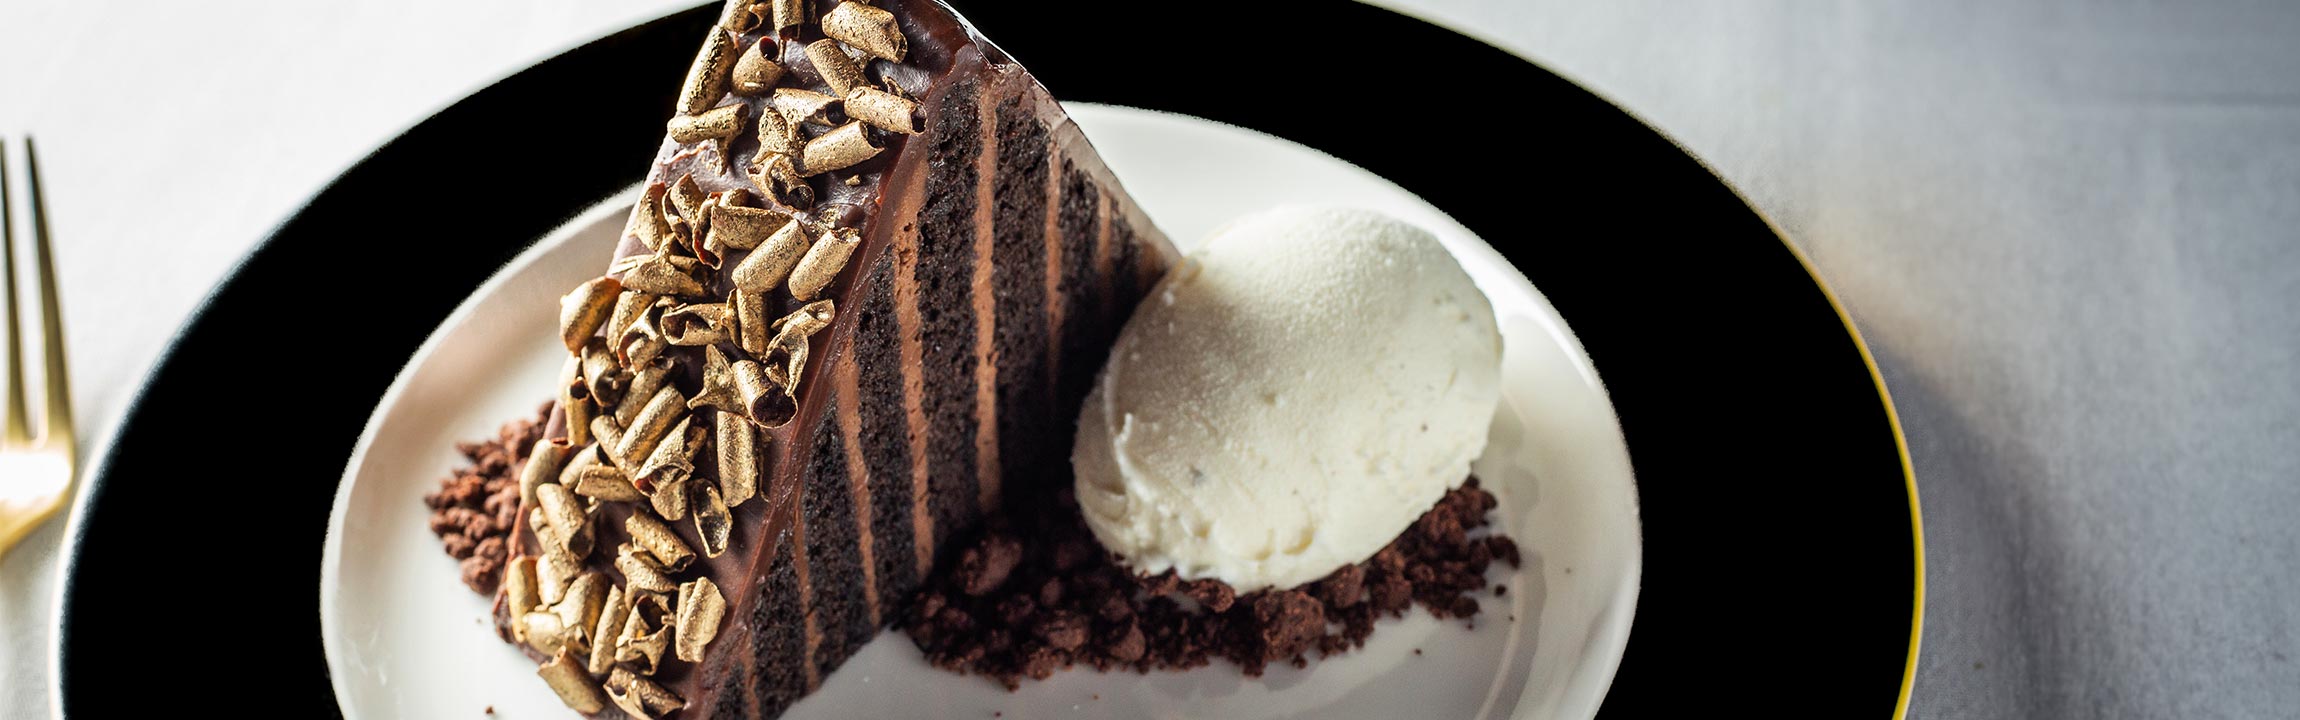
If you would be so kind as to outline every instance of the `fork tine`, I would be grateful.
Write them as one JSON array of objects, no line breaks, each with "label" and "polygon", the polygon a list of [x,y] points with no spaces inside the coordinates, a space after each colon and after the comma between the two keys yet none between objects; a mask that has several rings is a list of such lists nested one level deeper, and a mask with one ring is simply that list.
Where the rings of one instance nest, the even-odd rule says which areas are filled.
[{"label": "fork tine", "polygon": [[16,274],[13,232],[14,221],[5,143],[0,143],[0,292],[0,303],[5,305],[5,342],[0,349],[6,355],[8,372],[4,397],[6,405],[4,425],[0,425],[0,446],[25,444],[30,441],[25,400],[21,346],[16,289]]},{"label": "fork tine", "polygon": [[58,295],[51,250],[50,234],[38,160],[32,138],[28,136],[24,140],[27,170],[27,184],[33,227],[34,270],[41,307],[46,412],[43,423],[43,437],[49,445],[60,440],[68,446],[74,441],[67,369]]}]

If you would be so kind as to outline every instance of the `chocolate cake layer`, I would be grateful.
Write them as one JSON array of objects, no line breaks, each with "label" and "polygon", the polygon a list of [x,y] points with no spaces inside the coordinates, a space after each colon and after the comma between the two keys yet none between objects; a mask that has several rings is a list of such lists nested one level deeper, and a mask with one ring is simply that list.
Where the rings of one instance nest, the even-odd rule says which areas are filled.
[{"label": "chocolate cake layer", "polygon": [[[728,550],[673,575],[679,582],[707,576],[726,597],[725,619],[696,663],[665,654],[649,678],[683,699],[686,712],[729,717],[773,717],[801,698],[905,608],[955,538],[966,536],[1009,492],[1044,492],[1024,471],[1067,456],[1077,405],[1125,315],[1176,253],[1125,193],[1059,106],[1031,76],[936,1],[882,0],[909,46],[900,62],[861,56],[866,83],[917,103],[923,124],[915,136],[861,128],[882,150],[866,161],[805,178],[811,205],[758,181],[753,162],[770,157],[755,129],[759,117],[776,112],[769,93],[723,95],[682,120],[742,106],[739,133],[680,143],[678,120],[651,168],[647,182],[672,191],[683,178],[713,198],[743,198],[817,228],[851,228],[861,240],[820,296],[836,306],[832,323],[802,340],[806,351],[788,424],[760,426],[758,497],[733,506]],[[785,88],[833,90],[806,50],[825,34],[814,21],[783,30],[739,0],[729,11],[729,28],[765,19],[744,33],[722,29],[738,52],[755,52],[770,37]],[[623,586],[630,581],[613,562],[627,516],[656,511],[642,502],[597,502],[590,519],[595,547],[585,564]],[[725,298],[737,290],[731,273],[756,250],[705,247],[698,237],[692,255],[720,254],[718,267],[700,274],[706,297]],[[678,367],[669,380],[688,399],[704,392],[703,345],[671,345],[662,351]],[[616,252],[618,262],[661,254],[636,221]],[[694,456],[691,482],[711,483],[721,475],[712,439]],[[687,418],[698,427],[753,420],[723,408],[696,407]],[[536,556],[544,549],[522,506],[517,554]],[[766,296],[767,317],[784,317],[802,304],[779,288]],[[825,23],[852,8],[807,1],[807,19]],[[692,519],[667,523],[692,549],[705,547]],[[764,360],[730,338],[711,344],[731,358]],[[565,406],[553,412],[552,437],[569,437]],[[819,139],[833,131],[801,122],[800,140]],[[618,715],[611,703],[595,716]]]}]

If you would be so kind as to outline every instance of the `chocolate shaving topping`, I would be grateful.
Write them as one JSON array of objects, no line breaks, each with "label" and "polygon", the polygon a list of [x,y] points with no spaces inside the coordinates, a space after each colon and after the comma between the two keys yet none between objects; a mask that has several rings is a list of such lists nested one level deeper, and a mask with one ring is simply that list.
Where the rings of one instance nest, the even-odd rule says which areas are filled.
[{"label": "chocolate shaving topping", "polygon": [[537,673],[560,698],[568,708],[582,714],[594,714],[604,710],[606,699],[600,686],[594,683],[572,651],[562,647],[551,659],[540,666]]},{"label": "chocolate shaving topping", "polygon": [[691,662],[701,662],[705,648],[715,637],[726,610],[726,601],[717,586],[706,576],[680,585],[677,596],[676,657]]},{"label": "chocolate shaving topping", "polygon": [[678,112],[685,117],[705,112],[726,93],[728,74],[734,64],[737,45],[734,36],[716,26],[708,31],[704,42],[690,67],[680,93]]},{"label": "chocolate shaving topping", "polygon": [[714,108],[695,115],[683,115],[672,118],[666,125],[669,134],[674,141],[682,143],[695,143],[707,140],[731,137],[741,131],[743,120],[747,117],[748,107],[740,102]]},{"label": "chocolate shaving topping", "polygon": [[737,36],[747,34],[758,28],[765,20],[756,10],[764,7],[754,6],[750,0],[728,0],[722,8],[719,27]]},{"label": "chocolate shaving topping", "polygon": [[823,15],[821,25],[823,32],[827,35],[876,57],[898,64],[903,61],[907,52],[907,40],[902,34],[892,13],[883,9],[848,0]]},{"label": "chocolate shaving topping", "polygon": [[754,293],[765,293],[785,280],[810,249],[802,223],[789,222],[776,229],[764,242],[762,246],[739,262],[729,276],[737,290]]},{"label": "chocolate shaving topping", "polygon": [[771,378],[759,362],[747,359],[734,362],[732,368],[736,388],[743,398],[746,413],[755,424],[770,430],[786,425],[796,412],[795,401],[786,393],[783,385]]},{"label": "chocolate shaving topping", "polygon": [[[645,407],[668,383],[672,369],[668,362],[639,363],[622,401],[614,409],[613,418],[619,430],[634,423]],[[602,441],[602,446],[612,448],[616,444]]]},{"label": "chocolate shaving topping", "polygon": [[922,112],[916,102],[874,87],[863,86],[854,88],[843,94],[843,103],[846,112],[850,117],[887,131],[904,134],[917,134],[922,131],[924,122]]},{"label": "chocolate shaving topping", "polygon": [[547,482],[535,489],[538,505],[548,520],[552,543],[577,558],[587,556],[592,549],[593,537],[589,524],[589,519],[580,501],[568,488],[555,482]]},{"label": "chocolate shaving topping", "polygon": [[[621,442],[614,455],[624,461],[644,461],[650,459],[660,442],[676,423],[682,420],[686,414],[686,399],[675,386],[664,385],[646,404],[629,427],[622,432]],[[631,471],[633,483],[643,492],[650,491],[649,481],[642,469],[625,468]]]},{"label": "chocolate shaving topping", "polygon": [[866,125],[860,121],[848,123],[807,141],[798,164],[802,176],[810,176],[847,168],[876,157],[884,148],[866,129]]},{"label": "chocolate shaving topping", "polygon": [[725,412],[741,413],[743,407],[740,395],[735,388],[731,365],[724,352],[715,345],[705,347],[706,362],[702,375],[701,388],[696,396],[687,402],[690,410],[708,407]]},{"label": "chocolate shaving topping", "polygon": [[731,542],[732,528],[732,517],[717,487],[709,484],[701,484],[695,494],[692,510],[698,535],[704,547],[705,557],[715,558],[724,553]]},{"label": "chocolate shaving topping", "polygon": [[602,608],[611,583],[603,573],[594,570],[584,572],[575,579],[561,602],[551,609],[559,616],[563,626],[570,636],[587,643],[592,639],[591,630]]},{"label": "chocolate shaving topping", "polygon": [[691,426],[692,415],[683,415],[674,428],[663,437],[632,477],[634,486],[649,494],[657,511],[668,520],[684,519],[686,505],[681,488],[694,469],[693,456],[699,448],[701,432]]},{"label": "chocolate shaving topping", "polygon": [[616,641],[626,621],[629,610],[629,603],[621,588],[610,585],[600,611],[594,622],[591,633],[592,646],[589,655],[586,670],[595,675],[606,673],[613,663]]},{"label": "chocolate shaving topping", "polygon": [[736,321],[738,347],[745,352],[755,355],[766,353],[771,337],[771,329],[765,293],[738,289],[730,294],[730,303],[733,307]]},{"label": "chocolate shaving topping", "polygon": [[780,55],[777,43],[773,37],[762,36],[741,53],[732,72],[731,80],[733,93],[742,96],[755,96],[769,92],[785,74],[785,68],[774,60]]},{"label": "chocolate shaving topping", "polygon": [[790,215],[779,210],[736,206],[723,202],[713,208],[709,236],[716,239],[706,244],[732,249],[749,250],[757,248],[775,232],[791,222]]},{"label": "chocolate shaving topping", "polygon": [[656,593],[667,593],[676,591],[676,584],[672,582],[660,561],[649,552],[643,551],[633,544],[627,543],[619,546],[615,566],[623,574],[627,588]]},{"label": "chocolate shaving topping", "polygon": [[663,590],[642,589],[638,580],[630,580],[630,588],[645,590],[635,593],[626,591],[632,606],[626,617],[625,625],[617,640],[616,662],[631,668],[641,675],[651,675],[658,669],[661,658],[671,643],[671,611],[666,605],[665,594],[675,592],[677,586],[657,575]]},{"label": "chocolate shaving topping", "polygon": [[536,491],[539,486],[550,482],[555,478],[570,453],[566,441],[539,437],[531,448],[526,464],[522,467],[519,484],[522,506],[532,506],[536,499]]},{"label": "chocolate shaving topping", "polygon": [[659,249],[655,254],[647,256],[628,271],[621,280],[625,286],[647,293],[683,297],[694,297],[703,294],[703,286],[695,276],[695,269],[700,262],[693,258],[667,254]]},{"label": "chocolate shaving topping", "polygon": [[618,294],[622,291],[621,283],[611,277],[600,277],[585,282],[561,298],[560,327],[561,339],[570,353],[580,353],[585,342],[595,335],[608,318]]},{"label": "chocolate shaving topping", "polygon": [[776,202],[800,210],[811,208],[815,200],[814,191],[798,173],[792,155],[777,153],[761,153],[754,161],[751,170],[751,182],[766,190]]},{"label": "chocolate shaving topping", "polygon": [[645,188],[636,204],[626,233],[638,239],[642,245],[652,250],[661,251],[671,239],[673,231],[663,213],[662,200],[668,186],[661,183],[651,183]]},{"label": "chocolate shaving topping", "polygon": [[834,126],[842,122],[842,115],[839,111],[840,99],[835,96],[809,90],[793,88],[778,88],[774,92],[770,101],[772,107],[794,131],[805,125]]},{"label": "chocolate shaving topping", "polygon": [[630,374],[622,369],[604,338],[592,337],[586,341],[580,352],[580,370],[584,399],[595,402],[602,407],[611,406],[620,400],[630,378]]},{"label": "chocolate shaving topping", "polygon": [[863,85],[865,81],[862,71],[836,40],[824,39],[808,44],[805,49],[805,54],[816,73],[830,87],[832,96],[843,97],[852,89]]},{"label": "chocolate shaving topping", "polygon": [[[735,413],[721,411],[714,422],[716,435],[718,479],[722,501],[728,507],[738,507],[756,494],[760,471],[758,465],[758,436],[752,424]],[[727,373],[729,387],[733,386],[731,366]]]},{"label": "chocolate shaving topping", "polygon": [[667,342],[675,346],[702,346],[715,344],[730,339],[733,320],[730,307],[723,303],[683,305],[665,313],[661,323]]},{"label": "chocolate shaving topping", "polygon": [[686,569],[696,556],[667,524],[647,513],[633,512],[626,518],[625,528],[635,546],[646,551],[667,572],[675,573]]},{"label": "chocolate shaving topping", "polygon": [[779,33],[787,29],[801,25],[807,21],[806,0],[770,0],[766,3],[769,7],[774,30]]},{"label": "chocolate shaving topping", "polygon": [[859,233],[852,228],[838,227],[823,234],[790,270],[788,288],[794,298],[801,301],[809,301],[830,285],[844,268],[853,251],[862,243]]}]

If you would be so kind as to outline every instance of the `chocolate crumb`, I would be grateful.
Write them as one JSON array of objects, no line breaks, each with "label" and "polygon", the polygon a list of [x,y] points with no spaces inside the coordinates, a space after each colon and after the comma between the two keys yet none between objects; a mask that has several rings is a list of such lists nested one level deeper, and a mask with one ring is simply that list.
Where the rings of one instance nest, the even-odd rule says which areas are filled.
[{"label": "chocolate crumb", "polygon": [[1067,489],[1037,499],[1011,497],[1008,512],[992,520],[947,572],[931,580],[897,623],[939,668],[987,677],[1012,690],[1025,678],[1042,679],[1060,669],[1082,664],[1105,672],[1191,669],[1226,659],[1249,676],[1260,676],[1272,662],[1306,667],[1309,661],[1361,648],[1381,617],[1400,617],[1417,603],[1437,617],[1470,620],[1479,614],[1478,592],[1489,586],[1484,574],[1495,562],[1519,563],[1519,548],[1506,537],[1483,533],[1496,500],[1470,477],[1373,558],[1294,589],[1267,589],[1244,594],[1217,580],[1182,580],[1170,571],[1149,578],[1129,571],[1090,535]]},{"label": "chocolate crumb", "polygon": [[431,511],[427,526],[438,537],[446,554],[458,561],[463,583],[482,596],[495,594],[508,558],[508,538],[517,518],[519,494],[518,471],[526,453],[542,435],[551,405],[546,402],[533,419],[520,419],[504,424],[495,439],[456,443],[456,448],[470,464],[443,479],[439,490],[424,496],[423,502]]}]

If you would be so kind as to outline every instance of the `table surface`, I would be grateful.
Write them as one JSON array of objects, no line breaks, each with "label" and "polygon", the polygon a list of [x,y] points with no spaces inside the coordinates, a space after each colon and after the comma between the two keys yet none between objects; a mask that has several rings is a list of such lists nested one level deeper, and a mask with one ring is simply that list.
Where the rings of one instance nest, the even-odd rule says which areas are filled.
[{"label": "table surface", "polygon": [[[2271,717],[2300,704],[2300,256],[2300,4],[1905,0],[1866,3],[1390,0],[1529,56],[1619,102],[1701,156],[1788,230],[1847,304],[1873,347],[1904,421],[1925,508],[1928,604],[1912,717]],[[480,86],[556,51],[689,4],[680,0],[117,3],[9,0],[0,18],[0,133],[39,133],[87,458],[120,418],[141,377],[189,312],[265,231],[323,183],[390,136]],[[46,715],[59,519],[0,562],[0,716]]]}]

